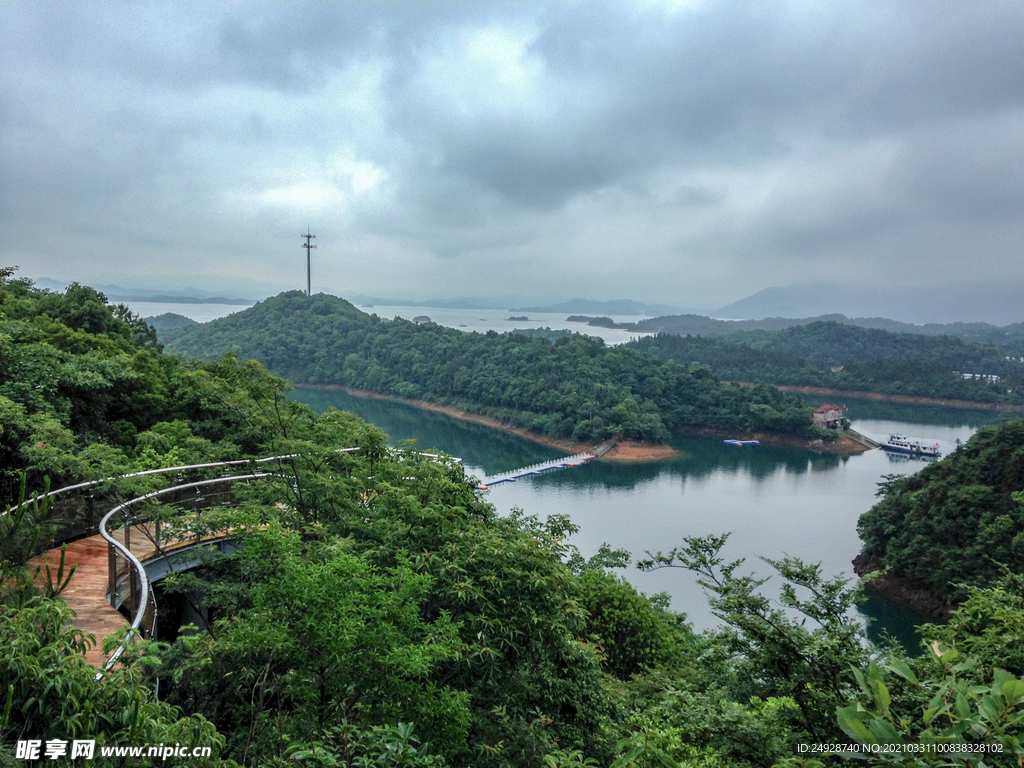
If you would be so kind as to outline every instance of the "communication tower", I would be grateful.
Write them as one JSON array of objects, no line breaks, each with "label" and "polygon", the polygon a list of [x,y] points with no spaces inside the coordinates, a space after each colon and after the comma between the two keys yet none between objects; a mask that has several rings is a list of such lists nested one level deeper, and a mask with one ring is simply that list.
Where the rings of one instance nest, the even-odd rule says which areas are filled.
[{"label": "communication tower", "polygon": [[307,233],[299,236],[307,241],[301,246],[307,250],[307,296],[311,296],[311,266],[310,251],[318,246],[309,244],[311,239],[315,239],[315,235],[309,234],[309,229],[307,226]]}]

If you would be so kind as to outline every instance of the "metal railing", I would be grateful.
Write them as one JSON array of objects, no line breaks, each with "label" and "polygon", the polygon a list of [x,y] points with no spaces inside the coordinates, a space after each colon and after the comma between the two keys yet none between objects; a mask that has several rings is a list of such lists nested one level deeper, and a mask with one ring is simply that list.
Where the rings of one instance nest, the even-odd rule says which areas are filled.
[{"label": "metal railing", "polygon": [[[26,500],[5,510],[3,514],[12,514],[22,507],[45,500],[51,502],[62,496],[73,494],[93,494],[106,485],[111,485],[127,480],[176,473],[182,474],[244,466],[257,465],[301,457],[303,454],[289,454],[253,459],[244,459],[167,467],[117,475],[62,487]],[[75,538],[75,532],[59,533],[53,541],[59,543]],[[348,453],[362,450],[358,447],[335,449],[334,453]]]},{"label": "metal railing", "polygon": [[[200,479],[139,495],[128,489],[126,500],[119,499],[124,481],[157,476],[179,475],[183,477],[210,472],[223,472],[243,466],[256,467],[299,457],[303,454],[289,454],[253,459],[245,459],[158,468],[69,485],[35,496],[5,510],[0,514],[11,515],[22,507],[39,503],[68,502],[65,514],[50,515],[48,522],[57,526],[49,547],[99,533],[108,544],[107,601],[115,610],[126,604],[131,614],[131,623],[125,638],[97,674],[97,681],[113,667],[135,637],[152,637],[156,621],[156,606],[152,588],[141,560],[132,552],[131,532],[144,521],[130,518],[138,506],[149,501],[194,490],[246,480],[265,478],[274,473],[262,472]],[[95,521],[95,507],[103,504],[105,495],[107,502],[118,502],[99,521]],[[124,543],[115,538],[113,525],[119,517]],[[159,549],[159,522],[150,541]],[[335,449],[334,453],[349,453],[360,451],[359,447]],[[207,500],[209,495],[200,495],[202,500]]]},{"label": "metal railing", "polygon": [[[92,521],[97,492],[107,485],[117,494],[117,483],[129,479],[176,474],[184,475],[211,471],[223,471],[242,466],[252,467],[301,457],[305,454],[288,454],[255,459],[247,459],[159,468],[65,486],[25,501],[2,512],[9,515],[23,506],[45,500],[51,502],[59,497],[85,496],[87,513],[82,520],[81,505],[52,539],[53,545],[98,532],[108,545],[107,583],[106,598],[115,610],[125,605],[131,614],[131,622],[124,638],[94,678],[99,681],[118,662],[134,639],[153,637],[157,623],[157,605],[143,559],[149,560],[154,554],[166,557],[168,545],[181,545],[183,540],[175,542],[162,541],[159,517],[147,521],[136,510],[150,502],[194,492],[188,499],[190,503],[207,504],[211,497],[228,493],[224,488],[237,483],[283,476],[279,473],[254,471],[247,474],[198,479],[142,494],[117,503],[93,526]],[[134,529],[144,537],[152,547],[141,560],[132,550],[132,533]],[[443,457],[437,454],[388,448],[391,455],[409,454],[436,461]],[[224,537],[204,538],[198,537],[193,545],[211,544]],[[360,451],[360,447],[334,449],[331,453],[349,453]],[[122,531],[123,542],[117,539],[116,531]],[[452,458],[457,465],[462,466],[462,459]],[[217,488],[212,494],[202,491]]]},{"label": "metal railing", "polygon": [[23,507],[43,502],[50,506],[46,523],[56,527],[47,548],[96,534],[98,523],[96,508],[103,508],[111,503],[118,503],[135,497],[139,493],[134,489],[122,487],[126,481],[177,474],[183,477],[198,477],[212,471],[225,472],[235,467],[259,465],[295,457],[285,455],[254,459],[246,459],[159,468],[109,477],[65,486],[27,499],[1,512],[0,515],[10,515]]},{"label": "metal railing", "polygon": [[[154,636],[157,622],[157,608],[152,588],[143,562],[132,552],[131,531],[147,522],[136,514],[136,509],[150,501],[195,490],[198,498],[206,499],[207,495],[199,493],[201,489],[272,477],[274,473],[252,473],[197,481],[159,490],[134,498],[111,509],[101,520],[98,527],[99,533],[108,544],[108,581],[107,592],[108,602],[115,608],[127,602],[133,615],[129,629],[121,643],[104,664],[103,670],[110,671],[135,637],[150,638]],[[147,540],[152,543],[156,554],[166,555],[160,536],[159,523],[156,523],[155,534],[146,533]],[[124,541],[117,541],[112,523],[120,522]],[[120,585],[127,581],[128,595],[120,593]],[[123,572],[118,562],[119,555],[125,562],[126,567]],[[198,536],[194,544],[203,544],[203,538]],[[103,672],[96,674],[97,681],[103,677]]]}]

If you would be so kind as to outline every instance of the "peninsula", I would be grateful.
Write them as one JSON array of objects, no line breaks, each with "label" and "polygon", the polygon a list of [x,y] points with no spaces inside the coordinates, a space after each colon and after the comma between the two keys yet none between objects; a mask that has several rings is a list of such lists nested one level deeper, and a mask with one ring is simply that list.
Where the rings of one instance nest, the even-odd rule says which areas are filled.
[{"label": "peninsula", "polygon": [[403,319],[387,320],[363,312],[343,299],[323,294],[308,297],[298,290],[275,296],[246,310],[196,327],[166,346],[169,352],[214,359],[230,353],[264,363],[271,372],[304,385],[333,385],[416,401],[475,415],[543,439],[571,442],[573,446],[597,444],[613,438],[658,448],[659,456],[672,434],[708,429],[727,436],[756,433],[809,444],[822,436],[812,431],[810,410],[804,401],[765,384],[749,388],[724,383],[704,368],[660,361],[648,354],[604,344],[601,340],[579,334],[550,341],[518,335],[468,333],[432,324],[417,325]]}]

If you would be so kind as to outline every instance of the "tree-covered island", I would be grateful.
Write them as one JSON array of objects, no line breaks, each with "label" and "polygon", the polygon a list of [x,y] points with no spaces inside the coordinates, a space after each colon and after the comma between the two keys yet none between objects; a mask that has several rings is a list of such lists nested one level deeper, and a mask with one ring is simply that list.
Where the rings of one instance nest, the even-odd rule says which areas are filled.
[{"label": "tree-covered island", "polygon": [[385,320],[362,312],[342,299],[322,294],[310,297],[296,290],[269,299],[246,310],[192,329],[167,346],[168,351],[213,359],[229,353],[263,362],[273,373],[303,384],[330,384],[432,402],[482,414],[541,435],[595,444],[613,437],[664,444],[671,434],[689,429],[707,429],[727,433],[764,433],[804,438],[811,424],[810,410],[803,401],[768,385],[749,388],[724,384],[705,368],[667,363],[633,350],[606,346],[602,340],[578,334],[550,341],[518,335],[467,333],[430,323],[419,325],[401,319]]},{"label": "tree-covered island", "polygon": [[709,335],[682,335],[664,332],[628,343],[628,347],[654,355],[661,360],[693,365],[707,365],[716,376],[728,381],[765,382],[780,386],[815,387],[851,392],[863,392],[1018,407],[1024,404],[1024,344],[1017,335],[998,337],[1001,345],[961,338],[953,335],[931,335],[857,326],[830,320],[796,325],[776,330],[755,329],[723,333],[716,325],[697,325]]}]

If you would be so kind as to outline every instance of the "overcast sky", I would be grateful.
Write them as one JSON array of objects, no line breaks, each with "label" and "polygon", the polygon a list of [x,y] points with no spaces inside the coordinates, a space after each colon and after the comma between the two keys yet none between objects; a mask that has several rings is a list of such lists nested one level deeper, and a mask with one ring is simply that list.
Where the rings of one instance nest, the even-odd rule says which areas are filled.
[{"label": "overcast sky", "polygon": [[823,283],[916,288],[985,284],[1024,286],[1024,2],[567,2],[218,2],[100,3],[2,0],[0,53],[0,258],[30,276],[146,287],[264,285],[268,291],[306,286],[301,234],[308,224],[315,234],[314,289],[404,297],[511,295],[634,299],[686,306],[717,307],[766,287]]}]

